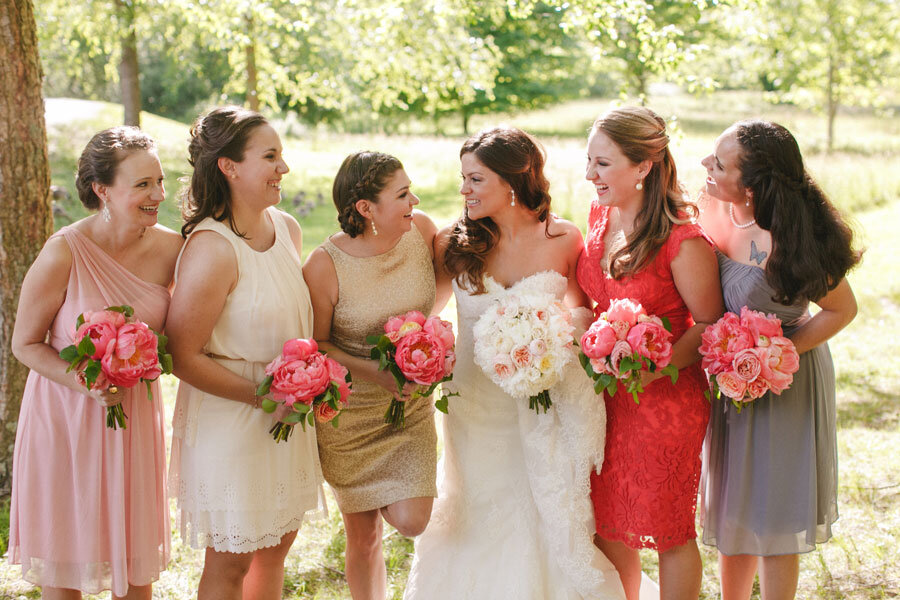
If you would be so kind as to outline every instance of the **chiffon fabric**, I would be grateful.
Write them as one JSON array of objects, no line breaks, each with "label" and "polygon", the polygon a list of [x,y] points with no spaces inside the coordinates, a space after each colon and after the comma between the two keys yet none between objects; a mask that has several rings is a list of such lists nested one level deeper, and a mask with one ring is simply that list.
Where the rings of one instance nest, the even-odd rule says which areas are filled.
[{"label": "chiffon fabric", "polygon": [[[676,385],[666,376],[647,385],[638,405],[622,386],[612,398],[605,394],[607,414],[606,457],[601,473],[590,475],[597,533],[604,538],[622,542],[632,548],[654,548],[661,552],[696,538],[695,513],[701,469],[701,450],[711,407],[704,395],[707,380],[698,362],[680,370]],[[613,299],[629,298],[642,304],[648,314],[669,318],[674,343],[695,323],[674,284],[671,265],[685,239],[702,238],[711,243],[696,224],[674,225],[667,239],[648,265],[632,276],[614,280],[599,266],[604,253],[603,237],[607,227],[609,208],[594,201],[591,208],[586,246],[577,266],[577,279],[583,290],[597,303],[596,312],[604,312]]]},{"label": "chiffon fabric", "polygon": [[[800,366],[790,387],[779,395],[769,393],[747,405],[739,414],[728,399],[715,400],[704,448],[703,499],[703,543],[715,546],[725,555],[743,554],[767,556],[808,552],[831,537],[831,525],[838,519],[837,496],[837,453],[834,367],[827,344],[822,344],[800,355]],[[809,318],[807,300],[800,300],[789,306],[772,301],[774,291],[767,281],[762,268],[737,262],[720,253],[718,257],[726,309],[739,315],[742,306],[778,316],[787,336]]]},{"label": "chiffon fabric", "polygon": [[[20,409],[13,463],[13,480],[10,513],[9,559],[12,564],[22,564],[23,579],[40,586],[74,589],[93,594],[107,590],[124,597],[130,585],[141,586],[152,583],[166,567],[170,552],[168,509],[166,498],[164,418],[158,383],[154,381],[150,400],[144,383],[120,391],[128,428],[115,430],[106,427],[106,411],[94,399],[30,371]],[[80,313],[128,303],[135,309],[135,316],[156,331],[163,331],[170,297],[166,288],[138,278],[72,225],[54,234],[63,237],[71,250],[72,264],[64,301],[50,327],[49,343],[56,351],[73,343],[76,318]]]},{"label": "chiffon fabric", "polygon": [[489,598],[514,598],[518,600],[599,600],[625,598],[617,571],[592,543],[593,523],[589,494],[589,476],[603,461],[605,410],[574,357],[561,382],[549,390],[553,405],[547,413],[537,414],[525,400],[514,400],[488,378],[474,361],[473,325],[495,299],[529,289],[553,292],[563,297],[568,280],[554,271],[536,273],[521,280],[507,290],[490,277],[485,277],[486,294],[474,295],[454,284],[458,314],[457,361],[451,386],[461,394],[450,398],[449,413],[443,417],[444,451],[440,468],[439,493],[428,527],[416,540],[414,556],[404,600],[479,600]]},{"label": "chiffon fabric", "polygon": [[[348,406],[340,414],[339,427],[323,426],[318,429],[318,446],[325,478],[333,490],[342,513],[353,513],[376,509],[404,499],[436,496],[436,434],[431,397],[408,400],[405,407],[405,427],[397,428],[384,422],[384,416],[393,396],[377,384],[356,379]],[[414,309],[428,316],[435,302],[435,282],[430,248],[413,223],[412,229],[403,235],[395,246],[386,252],[370,257],[355,257],[340,249],[328,238],[322,247],[332,259],[338,279],[339,295],[332,319],[331,342],[349,354],[368,358],[371,346],[365,342],[367,336],[381,334],[386,320]]]},{"label": "chiffon fabric", "polygon": [[[279,544],[283,535],[298,529],[305,519],[325,512],[321,473],[315,441],[315,427],[295,426],[291,438],[277,444],[268,431],[274,423],[273,416],[253,406],[208,394],[183,381],[179,385],[174,419],[169,485],[178,505],[181,536],[195,548],[211,547],[220,552],[244,553]],[[284,213],[269,207],[267,214],[276,231],[274,246],[263,252],[254,251],[225,224],[209,218],[198,224],[191,235],[212,230],[230,242],[238,264],[238,282],[226,299],[225,305],[205,347],[206,353],[224,368],[257,383],[265,378],[265,366],[280,353],[286,339],[312,337],[312,310],[308,289],[302,276],[301,263],[288,231]]]}]

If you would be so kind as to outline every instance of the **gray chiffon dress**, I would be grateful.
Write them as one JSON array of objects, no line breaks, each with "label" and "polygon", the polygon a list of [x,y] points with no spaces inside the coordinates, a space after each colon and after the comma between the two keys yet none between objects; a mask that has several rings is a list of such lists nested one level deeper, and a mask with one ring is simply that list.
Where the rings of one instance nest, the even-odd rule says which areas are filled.
[{"label": "gray chiffon dress", "polygon": [[[769,393],[746,406],[739,414],[728,399],[714,399],[703,452],[702,495],[703,541],[726,555],[744,554],[766,556],[809,552],[831,537],[831,526],[837,519],[837,465],[835,377],[831,355],[826,343],[800,355],[800,366],[790,387],[779,395]],[[785,335],[789,335],[808,318],[808,301],[801,300],[790,306],[772,301],[773,291],[762,268],[737,262],[718,252],[720,272],[726,309],[739,314],[742,307],[774,314],[781,319]]]}]

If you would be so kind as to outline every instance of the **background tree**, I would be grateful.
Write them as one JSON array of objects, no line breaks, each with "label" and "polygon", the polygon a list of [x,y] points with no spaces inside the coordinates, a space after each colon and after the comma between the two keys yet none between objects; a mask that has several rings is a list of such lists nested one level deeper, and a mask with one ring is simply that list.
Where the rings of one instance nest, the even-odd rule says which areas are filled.
[{"label": "background tree", "polygon": [[10,491],[12,455],[20,403],[28,370],[12,356],[10,345],[22,279],[45,241],[52,232],[52,217],[49,192],[50,180],[41,84],[42,71],[39,58],[35,19],[31,0],[13,0],[0,3],[0,100],[0,424],[0,495],[7,495]]}]

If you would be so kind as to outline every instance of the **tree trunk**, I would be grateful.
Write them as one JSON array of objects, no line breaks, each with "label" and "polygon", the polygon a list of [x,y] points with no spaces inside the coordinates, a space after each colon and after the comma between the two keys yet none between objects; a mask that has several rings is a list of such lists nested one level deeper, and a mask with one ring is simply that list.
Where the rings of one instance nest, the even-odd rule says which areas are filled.
[{"label": "tree trunk", "polygon": [[11,480],[12,451],[15,438],[20,403],[28,370],[14,358],[10,350],[11,339],[22,278],[53,229],[49,191],[50,181],[43,102],[41,94],[42,72],[39,57],[32,0],[17,0],[0,3],[0,98],[0,425],[0,495],[9,495]]},{"label": "tree trunk", "polygon": [[462,120],[463,134],[467,136],[469,135],[469,125],[470,113],[464,106],[461,111]]},{"label": "tree trunk", "polygon": [[253,28],[253,18],[252,14],[248,12],[246,16],[247,30],[249,41],[245,47],[245,51],[247,67],[247,99],[249,104],[249,108],[254,111],[259,111],[258,87],[257,78],[257,69],[255,57],[255,38]]},{"label": "tree trunk", "polygon": [[140,126],[141,99],[136,36],[134,22],[134,6],[130,3],[126,4],[124,0],[117,0],[116,4],[120,19],[120,26],[124,28],[121,38],[121,58],[119,66],[119,72],[121,92],[121,99],[124,110],[124,125]]}]

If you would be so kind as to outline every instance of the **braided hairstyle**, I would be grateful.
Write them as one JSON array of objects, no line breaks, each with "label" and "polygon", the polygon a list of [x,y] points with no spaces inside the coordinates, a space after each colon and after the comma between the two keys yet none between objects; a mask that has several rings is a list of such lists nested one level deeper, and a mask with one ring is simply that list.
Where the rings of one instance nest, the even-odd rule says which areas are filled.
[{"label": "braided hairstyle", "polygon": [[249,137],[254,129],[269,123],[261,114],[238,106],[226,106],[217,108],[197,118],[190,130],[189,162],[194,169],[188,187],[181,189],[180,196],[184,221],[181,231],[185,238],[204,218],[211,217],[220,222],[226,221],[233,232],[240,237],[245,237],[242,232],[237,231],[233,218],[231,193],[225,174],[218,168],[218,158],[225,157],[237,162],[242,162]]},{"label": "braided hairstyle", "polygon": [[[545,154],[538,142],[529,134],[519,129],[510,127],[499,127],[479,132],[468,139],[460,149],[460,157],[472,152],[482,164],[495,173],[513,189],[516,201],[532,211],[539,221],[545,223],[545,235],[549,238],[558,236],[549,234],[549,221],[551,202],[549,183],[543,173]],[[490,217],[475,220],[468,218],[468,212],[464,211],[463,215],[453,224],[444,258],[444,267],[459,283],[477,294],[486,293],[483,279],[488,254],[497,243],[500,235],[498,227]]]},{"label": "braided hairstyle", "polygon": [[112,185],[119,165],[134,151],[143,150],[150,152],[156,152],[156,142],[137,127],[127,126],[119,126],[100,131],[91,138],[78,159],[75,183],[79,198],[84,206],[89,209],[96,209],[100,207],[101,202],[93,189],[92,183]]},{"label": "braided hairstyle", "polygon": [[678,180],[676,165],[669,149],[669,137],[667,133],[665,120],[650,109],[643,107],[624,107],[604,113],[593,124],[592,131],[601,131],[611,139],[634,165],[649,159],[653,165],[642,182],[644,206],[636,218],[633,231],[627,244],[613,253],[609,260],[609,274],[616,279],[633,275],[650,262],[669,237],[674,225],[688,222],[698,214],[696,207],[688,202],[685,190]]},{"label": "braided hairstyle", "polygon": [[770,232],[773,241],[771,254],[766,265],[766,278],[775,291],[773,300],[785,304],[792,304],[799,298],[817,301],[839,284],[849,270],[861,260],[861,252],[853,249],[853,231],[806,170],[797,142],[787,129],[776,123],[759,120],[737,122],[733,127],[740,149],[738,165],[741,175],[741,185],[753,193],[754,217],[759,227]]},{"label": "braided hairstyle", "polygon": [[353,238],[365,232],[366,221],[355,205],[363,199],[376,203],[390,176],[404,167],[395,156],[379,152],[363,151],[347,155],[334,179],[332,194],[334,204],[338,212],[338,220],[343,231]]}]

